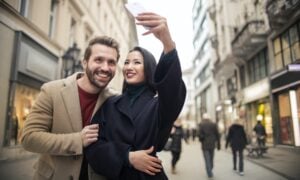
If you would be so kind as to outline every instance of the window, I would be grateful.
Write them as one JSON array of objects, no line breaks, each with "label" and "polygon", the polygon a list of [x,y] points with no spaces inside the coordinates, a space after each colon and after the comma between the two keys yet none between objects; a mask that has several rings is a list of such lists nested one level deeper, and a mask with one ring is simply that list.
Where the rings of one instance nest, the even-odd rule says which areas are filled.
[{"label": "window", "polygon": [[249,84],[252,84],[254,81],[255,70],[254,67],[254,61],[250,61],[246,64],[248,64],[248,70]]},{"label": "window", "polygon": [[293,26],[290,30],[289,35],[290,33],[291,47],[291,54],[292,58],[291,58],[293,62],[300,59],[300,43],[299,39],[300,27],[300,21],[298,24],[298,29],[296,25]]},{"label": "window", "polygon": [[284,65],[290,64],[291,62],[291,55],[290,46],[289,35],[289,31],[287,31],[287,32],[283,34],[281,39],[282,41],[282,45],[283,55]]},{"label": "window", "polygon": [[199,74],[199,76],[200,82],[204,82],[208,77],[210,74],[209,68],[208,67],[208,63],[202,70]]},{"label": "window", "polygon": [[240,80],[241,88],[244,88],[245,86],[245,66],[244,65],[240,67]]},{"label": "window", "polygon": [[265,48],[256,55],[250,60],[247,62],[248,70],[249,84],[251,84],[260,80],[264,78],[268,75],[268,62],[267,49]]},{"label": "window", "polygon": [[57,0],[51,0],[50,16],[49,19],[49,34],[48,34],[50,38],[53,38],[55,28],[56,18],[57,4]]},{"label": "window", "polygon": [[72,47],[75,42],[76,32],[76,23],[75,19],[72,18],[71,21],[70,29],[69,40],[69,46]]},{"label": "window", "polygon": [[39,92],[38,90],[28,86],[20,84],[16,84],[15,94],[13,108],[12,113],[8,120],[8,125],[6,130],[5,143],[4,141],[5,146],[14,146],[20,144],[21,142],[22,131],[24,126],[24,123],[29,112]]},{"label": "window", "polygon": [[280,49],[281,51],[281,44],[280,39],[279,37],[275,39],[273,43],[274,48],[275,64],[275,69],[274,69],[275,71],[281,69],[283,67],[282,56]]},{"label": "window", "polygon": [[221,100],[225,99],[223,87],[222,83],[221,85],[218,86],[218,92],[219,100]]},{"label": "window", "polygon": [[21,0],[20,3],[20,14],[25,17],[28,17],[28,12],[30,0]]},{"label": "window", "polygon": [[292,25],[289,29],[288,29],[280,35],[273,41],[274,55],[275,60],[274,65],[274,71],[280,70],[281,69],[285,66],[294,62],[298,59],[300,59],[300,51],[299,36],[300,28],[299,26],[300,22],[297,24]]}]

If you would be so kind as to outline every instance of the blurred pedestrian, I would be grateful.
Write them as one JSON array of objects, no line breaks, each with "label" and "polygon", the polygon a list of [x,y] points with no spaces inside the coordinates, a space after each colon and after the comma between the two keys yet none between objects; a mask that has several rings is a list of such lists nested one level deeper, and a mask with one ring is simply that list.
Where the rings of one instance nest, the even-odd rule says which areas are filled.
[{"label": "blurred pedestrian", "polygon": [[185,129],[185,134],[184,132],[185,136],[185,138],[188,142],[190,139],[191,135],[191,131],[189,126],[188,125]]},{"label": "blurred pedestrian", "polygon": [[258,146],[261,147],[265,147],[266,131],[264,126],[262,125],[261,120],[262,119],[258,119],[257,122],[257,123],[253,129],[254,133],[255,131]]},{"label": "blurred pedestrian", "polygon": [[200,124],[199,125],[199,139],[202,145],[202,149],[205,162],[206,170],[208,177],[211,178],[213,177],[213,172],[212,172],[214,164],[213,162],[214,156],[214,150],[217,145],[217,149],[220,150],[220,137],[216,123],[212,122],[212,121],[207,113],[204,113],[202,117],[202,120]]},{"label": "blurred pedestrian", "polygon": [[181,120],[179,119],[177,119],[174,124],[172,129],[171,134],[172,141],[170,149],[172,154],[171,166],[172,174],[176,174],[176,165],[178,161],[180,158],[181,153],[182,149],[182,139],[184,139],[187,144],[188,142],[185,136],[184,137],[184,132],[182,126]]},{"label": "blurred pedestrian", "polygon": [[[236,119],[234,123],[234,124],[231,125],[229,129],[229,132],[226,139],[226,143],[225,147],[227,148],[230,143],[233,157],[233,170],[239,173],[241,176],[244,175],[244,168],[243,155],[243,151],[246,146],[247,142],[247,139],[245,131],[241,120],[240,119]],[[238,153],[239,162],[238,171],[237,168],[237,155]]]}]

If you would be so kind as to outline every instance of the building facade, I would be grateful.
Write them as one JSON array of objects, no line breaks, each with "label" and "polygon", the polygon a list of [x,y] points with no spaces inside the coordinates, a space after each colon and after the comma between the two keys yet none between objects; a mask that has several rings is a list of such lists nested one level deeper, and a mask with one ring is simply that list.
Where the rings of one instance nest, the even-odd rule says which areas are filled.
[{"label": "building facade", "polygon": [[[197,86],[197,77],[195,80],[195,92],[196,112],[201,110],[202,101],[197,98],[197,93],[200,93],[208,80],[208,77],[213,77],[212,88],[213,97],[209,97],[209,100],[216,103],[209,105],[214,109],[216,120],[226,135],[229,126],[233,123],[236,118],[242,119],[250,141],[254,137],[253,128],[258,120],[261,120],[266,129],[267,135],[267,144],[272,145],[285,145],[298,147],[300,142],[300,129],[299,86],[300,76],[299,57],[300,47],[299,42],[300,0],[270,0],[266,1],[260,0],[246,0],[242,1],[228,0],[222,1],[205,1],[205,5],[212,7],[206,9],[206,13],[200,13],[194,17],[194,25],[197,24],[197,18],[204,14],[210,14],[210,20],[214,22],[214,26],[206,24],[206,28],[213,32],[215,39],[212,44],[216,52],[212,52],[208,50],[202,52],[200,57],[206,56],[213,61],[212,67],[212,71],[208,71],[204,81],[198,81],[202,84]],[[196,64],[197,59],[203,59],[198,57],[200,51],[195,47],[195,75],[200,74],[205,74],[205,70],[201,64]],[[195,37],[194,42],[202,42],[204,32],[197,35],[200,31],[195,31]],[[195,4],[202,4],[204,1],[195,1]]]},{"label": "building facade", "polygon": [[197,121],[199,123],[203,114],[206,113],[210,114],[213,120],[215,120],[215,115],[213,107],[217,99],[213,96],[215,88],[213,81],[213,76],[212,71],[214,62],[217,60],[217,56],[216,52],[214,48],[216,37],[216,33],[214,25],[213,18],[210,12],[213,8],[213,1],[203,1],[194,1],[193,10],[193,28],[194,32],[193,43],[195,51],[193,57],[193,65],[194,67],[193,76],[195,91],[194,89],[195,111],[195,118]]},{"label": "building facade", "polygon": [[121,56],[117,73],[115,77],[110,85],[117,90],[121,88],[123,79],[120,69],[120,65],[126,54],[130,48],[137,44],[136,28],[132,17],[128,15],[124,7],[126,0],[107,1],[93,0],[46,0],[42,1],[36,0],[0,0],[0,52],[1,56],[0,77],[1,89],[0,120],[0,159],[15,158],[25,156],[27,152],[22,149],[20,145],[20,138],[24,122],[29,111],[33,104],[42,84],[49,81],[61,78],[64,74],[63,56],[69,48],[76,44],[80,54],[74,63],[79,64],[89,40],[95,36],[100,35],[107,35],[116,39],[120,44],[121,48],[120,50]]},{"label": "building facade", "polygon": [[268,0],[266,4],[266,11],[269,19],[271,32],[268,38],[268,45],[270,61],[270,71],[269,75],[270,81],[270,93],[273,111],[272,114],[274,125],[274,134],[275,144],[279,144],[291,146],[300,146],[300,88],[300,10],[300,0],[295,0],[291,1],[285,0],[280,0],[272,1]]},{"label": "building facade", "polygon": [[182,74],[183,80],[185,83],[187,91],[187,96],[182,110],[179,116],[179,118],[183,120],[183,127],[184,129],[192,131],[192,130],[196,130],[197,126],[197,122],[195,114],[194,94],[194,81],[193,77],[194,67],[191,67],[184,70],[183,70]]}]

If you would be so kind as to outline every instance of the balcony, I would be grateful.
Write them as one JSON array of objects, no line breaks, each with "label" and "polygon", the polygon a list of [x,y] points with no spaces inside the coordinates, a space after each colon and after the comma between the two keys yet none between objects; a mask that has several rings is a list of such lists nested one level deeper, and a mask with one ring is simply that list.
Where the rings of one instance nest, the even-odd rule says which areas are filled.
[{"label": "balcony", "polygon": [[264,21],[254,20],[250,21],[238,32],[234,38],[231,43],[232,47],[233,55],[240,58],[245,59],[256,49],[261,45],[265,43],[266,43],[267,33],[266,27]]},{"label": "balcony", "polygon": [[300,5],[300,0],[268,0],[266,7],[266,10],[271,28],[273,29],[277,29],[279,28],[289,20],[295,12],[299,11]]}]

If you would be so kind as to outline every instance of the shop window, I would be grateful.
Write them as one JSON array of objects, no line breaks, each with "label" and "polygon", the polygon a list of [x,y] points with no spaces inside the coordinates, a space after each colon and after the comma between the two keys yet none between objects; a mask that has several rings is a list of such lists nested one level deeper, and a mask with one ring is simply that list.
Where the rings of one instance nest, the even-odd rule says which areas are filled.
[{"label": "shop window", "polygon": [[300,125],[300,89],[299,87],[296,91],[297,103],[298,106],[297,107],[298,109],[297,110],[299,123]]},{"label": "shop window", "polygon": [[39,91],[30,87],[24,85],[18,84],[17,84],[15,92],[14,103],[14,105],[12,115],[10,119],[9,118],[8,128],[6,132],[9,140],[9,141],[5,143],[9,146],[12,146],[20,144],[20,139],[22,130],[27,116],[39,92]]},{"label": "shop window", "polygon": [[291,110],[289,98],[289,94],[287,93],[283,94],[281,94],[278,99],[279,101],[279,116],[280,134],[280,139],[282,144],[292,145],[294,143],[293,140],[293,127],[291,114]]},{"label": "shop window", "polygon": [[257,111],[256,120],[260,119],[261,121],[262,119],[262,124],[265,128],[267,136],[266,138],[266,142],[270,144],[273,143],[273,136],[272,121],[270,107],[270,103],[266,103],[268,102],[264,103],[259,103],[257,107],[258,107]]}]

